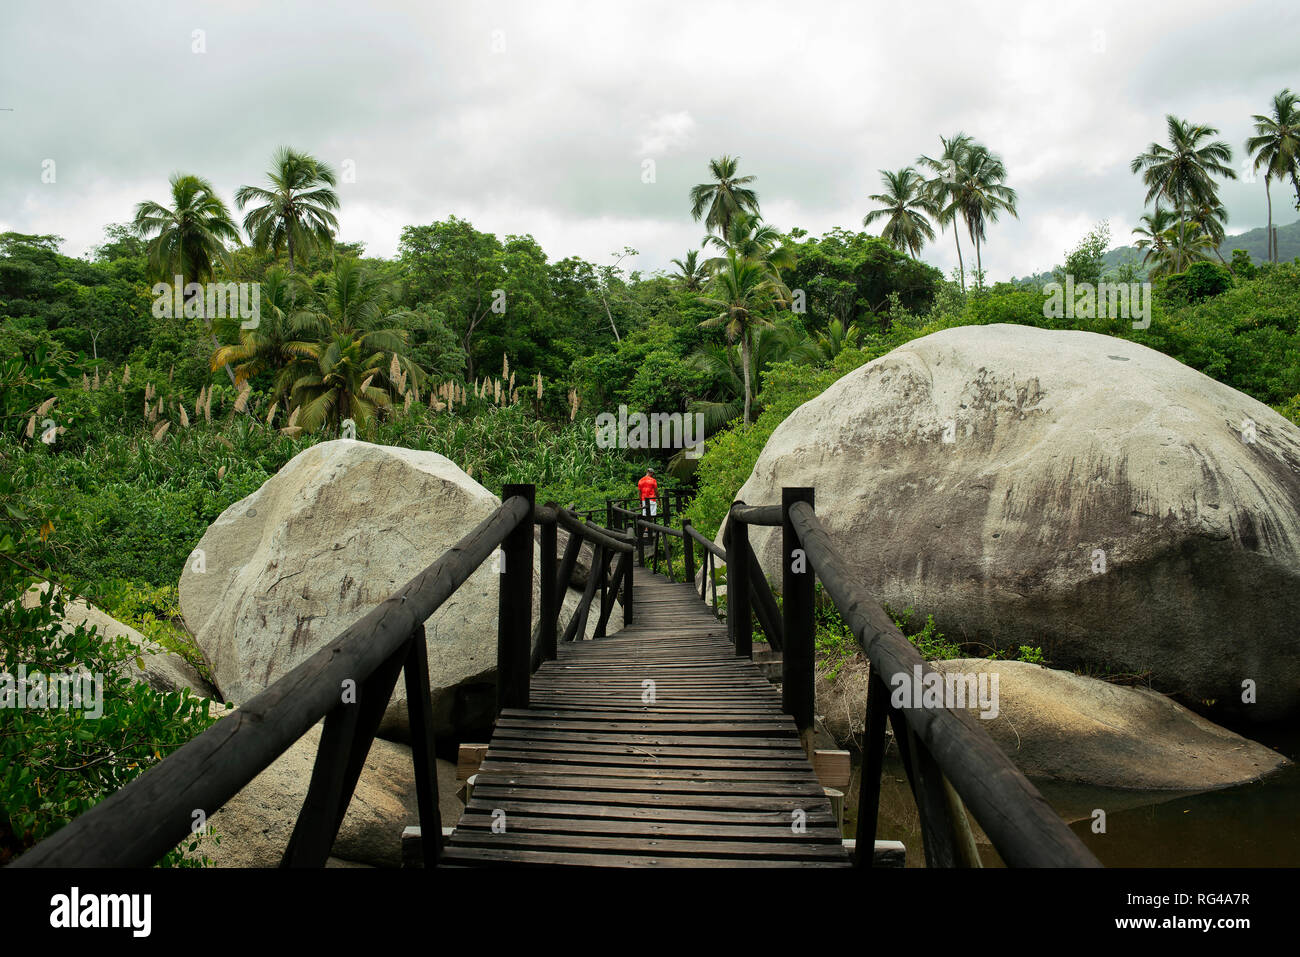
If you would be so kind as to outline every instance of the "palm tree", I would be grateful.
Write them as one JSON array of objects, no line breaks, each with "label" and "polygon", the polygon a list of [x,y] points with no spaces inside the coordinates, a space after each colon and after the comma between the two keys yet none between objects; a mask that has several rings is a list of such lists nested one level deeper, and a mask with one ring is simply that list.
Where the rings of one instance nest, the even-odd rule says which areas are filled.
[{"label": "palm tree", "polygon": [[703,217],[707,229],[721,236],[727,237],[732,219],[739,213],[746,211],[756,214],[759,208],[758,195],[748,186],[756,179],[753,175],[737,176],[739,158],[726,155],[710,161],[709,166],[714,181],[697,185],[690,190],[691,213],[694,220],[698,221]]},{"label": "palm tree", "polygon": [[[139,236],[149,240],[147,248],[150,270],[157,277],[167,282],[179,274],[183,290],[190,284],[212,280],[215,260],[227,261],[229,256],[225,245],[227,241],[237,244],[240,240],[239,233],[227,207],[207,180],[191,175],[176,173],[170,179],[172,206],[168,207],[153,201],[145,201],[137,204],[133,225]],[[234,383],[234,374],[227,365],[226,372]]]},{"label": "palm tree", "polygon": [[[711,376],[718,387],[718,399],[696,401],[691,410],[704,413],[704,435],[711,435],[730,421],[743,414],[744,390],[744,358],[740,344],[703,343],[688,358],[689,365]],[[764,371],[774,363],[786,361],[808,362],[818,357],[812,344],[802,339],[794,327],[770,325],[755,328],[752,335],[749,362],[749,378],[755,384],[754,413],[760,412],[761,378]]]},{"label": "palm tree", "polygon": [[958,160],[954,193],[954,199],[974,244],[977,256],[977,277],[983,276],[981,250],[986,237],[986,223],[997,223],[1001,211],[1018,218],[1016,191],[1005,185],[1006,169],[1002,159],[982,145],[971,142]]},{"label": "palm tree", "polygon": [[1284,89],[1273,97],[1273,110],[1271,115],[1253,115],[1256,135],[1247,140],[1245,145],[1248,155],[1254,158],[1253,170],[1263,170],[1268,208],[1268,259],[1277,262],[1277,251],[1274,239],[1270,184],[1271,180],[1289,176],[1296,185],[1298,201],[1300,198],[1300,135],[1300,98],[1288,89]]},{"label": "palm tree", "polygon": [[819,333],[810,345],[810,349],[818,360],[829,363],[845,350],[860,347],[862,340],[862,331],[856,323],[850,323],[846,328],[839,319],[832,319],[825,333]]},{"label": "palm tree", "polygon": [[935,240],[935,232],[927,216],[938,216],[939,208],[927,189],[925,182],[912,166],[893,171],[881,170],[881,179],[886,192],[869,196],[871,201],[882,204],[883,208],[871,211],[863,218],[863,227],[869,226],[878,219],[888,218],[880,236],[895,248],[917,257],[926,242]]},{"label": "palm tree", "polygon": [[677,279],[686,291],[697,292],[701,290],[707,279],[707,272],[703,265],[698,262],[699,250],[691,250],[686,253],[685,259],[672,259],[671,263],[677,266],[679,271],[673,278]]},{"label": "palm tree", "polygon": [[755,213],[740,212],[731,221],[726,235],[710,235],[705,237],[704,246],[715,246],[725,254],[711,259],[704,264],[707,271],[712,274],[726,265],[726,253],[733,250],[739,258],[757,263],[765,269],[774,281],[779,281],[780,270],[794,267],[795,259],[794,252],[782,244],[783,237],[777,228],[763,222],[761,216]]},{"label": "palm tree", "polygon": [[1143,265],[1166,261],[1169,231],[1176,221],[1176,217],[1170,210],[1157,207],[1153,213],[1143,215],[1140,220],[1141,225],[1133,229],[1132,233],[1139,237],[1134,246],[1139,250],[1144,250]]},{"label": "palm tree", "polygon": [[743,421],[746,426],[750,425],[753,393],[751,371],[751,338],[754,330],[772,325],[769,313],[776,307],[789,303],[789,291],[771,276],[770,272],[763,264],[740,256],[734,249],[727,252],[724,267],[718,270],[709,286],[710,296],[701,297],[701,302],[720,310],[717,315],[700,323],[702,327],[723,326],[729,343],[740,342],[742,356],[743,390]]},{"label": "palm tree", "polygon": [[259,321],[254,329],[237,328],[238,318],[217,321],[218,328],[227,334],[237,333],[237,342],[220,346],[212,356],[211,365],[214,370],[220,365],[234,366],[236,382],[242,382],[266,371],[277,372],[275,395],[277,399],[287,396],[293,375],[292,366],[296,358],[290,347],[297,339],[293,332],[292,319],[294,308],[290,278],[283,268],[276,266],[268,270],[260,286]]},{"label": "palm tree", "polygon": [[310,156],[284,146],[275,153],[272,170],[267,173],[271,189],[244,185],[235,192],[235,200],[240,211],[251,203],[259,203],[246,214],[243,224],[254,246],[263,251],[270,251],[278,258],[280,250],[287,247],[289,272],[294,272],[296,256],[305,256],[315,247],[332,245],[334,232],[339,228],[333,211],[339,209],[339,199],[333,188],[336,184],[335,174],[330,167]]},{"label": "palm tree", "polygon": [[959,211],[956,193],[956,173],[958,162],[972,143],[970,136],[960,131],[950,138],[941,137],[942,152],[936,157],[920,156],[916,163],[937,175],[926,181],[926,188],[929,200],[936,206],[938,223],[943,227],[953,224],[962,288],[964,293],[964,267],[956,221]]},{"label": "palm tree", "polygon": [[[1205,203],[1217,204],[1217,190],[1213,177],[1217,175],[1230,179],[1236,179],[1236,173],[1227,165],[1232,159],[1231,147],[1223,141],[1202,142],[1218,134],[1218,129],[1188,122],[1171,114],[1166,116],[1169,147],[1154,142],[1131,161],[1131,172],[1141,172],[1143,183],[1149,188],[1144,202],[1165,200],[1172,204],[1179,223],[1181,239],[1177,249],[1191,248],[1184,242],[1190,238],[1185,228],[1190,208]],[[1174,271],[1182,271],[1183,263],[1177,259]]]},{"label": "palm tree", "polygon": [[1226,265],[1219,248],[1225,239],[1228,214],[1225,208],[1216,198],[1212,201],[1195,205],[1189,210],[1188,223],[1194,232],[1203,233],[1212,244],[1215,255]]},{"label": "palm tree", "polygon": [[1175,223],[1168,232],[1166,242],[1166,261],[1157,264],[1153,274],[1157,275],[1184,271],[1191,263],[1209,259],[1209,253],[1215,245],[1211,237],[1205,231],[1194,226],[1191,221]]},{"label": "palm tree", "polygon": [[395,375],[410,377],[416,397],[426,374],[405,353],[405,334],[387,325],[414,318],[403,310],[390,310],[391,290],[382,280],[354,259],[339,259],[319,292],[299,278],[295,283],[307,305],[291,317],[295,340],[285,347],[296,359],[287,376],[290,407],[298,412],[297,424],[307,432],[351,418],[360,430],[382,410],[390,407],[393,394],[404,394],[405,388]]}]

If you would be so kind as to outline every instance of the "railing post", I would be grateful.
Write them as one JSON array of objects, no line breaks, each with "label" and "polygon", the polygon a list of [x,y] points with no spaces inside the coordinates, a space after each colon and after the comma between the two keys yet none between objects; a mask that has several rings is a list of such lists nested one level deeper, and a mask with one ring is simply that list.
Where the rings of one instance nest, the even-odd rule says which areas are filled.
[{"label": "railing post", "polygon": [[683,530],[684,568],[686,580],[694,590],[695,575],[694,552],[693,540],[690,535],[691,522],[688,517],[683,516],[682,523]]},{"label": "railing post", "polygon": [[634,568],[631,554],[627,554],[623,583],[623,618],[624,628],[633,624],[634,616],[633,606],[634,602],[633,594]]},{"label": "railing post", "polygon": [[783,710],[792,716],[802,737],[806,737],[813,725],[815,700],[814,637],[814,571],[800,543],[789,514],[791,506],[798,501],[814,506],[814,490],[809,487],[784,487],[782,493],[783,688]]},{"label": "railing post", "polygon": [[610,592],[607,576],[608,565],[612,555],[605,550],[603,546],[598,546],[594,558],[591,574],[599,576],[598,588],[601,611],[593,637],[598,638],[605,637],[604,623],[610,600],[609,596]]},{"label": "railing post", "polygon": [[[645,568],[645,556],[644,541],[642,536],[643,530],[636,520],[633,519],[632,526],[638,550],[638,562],[641,567]],[[642,518],[648,520],[648,513],[649,509],[647,504],[648,500],[642,500],[639,507]]]},{"label": "railing post", "polygon": [[[730,532],[730,540],[727,546],[727,594],[728,608],[727,619],[737,657],[752,657],[752,620],[747,569],[750,558],[750,550],[747,525],[730,514],[727,521]],[[733,507],[744,502],[735,502]]]},{"label": "railing post", "polygon": [[615,514],[613,510],[613,500],[606,498],[606,527],[610,529],[615,529]]},{"label": "railing post", "polygon": [[557,578],[557,520],[542,524],[540,531],[540,553],[539,641],[542,660],[555,660],[557,656],[557,634],[560,593]]},{"label": "railing post", "polygon": [[535,486],[530,484],[511,484],[505,486],[502,496],[503,503],[516,496],[523,496],[528,504],[527,512],[516,528],[509,533],[502,544],[499,594],[497,664],[498,669],[497,696],[498,713],[506,708],[527,708],[529,701],[532,601]]}]

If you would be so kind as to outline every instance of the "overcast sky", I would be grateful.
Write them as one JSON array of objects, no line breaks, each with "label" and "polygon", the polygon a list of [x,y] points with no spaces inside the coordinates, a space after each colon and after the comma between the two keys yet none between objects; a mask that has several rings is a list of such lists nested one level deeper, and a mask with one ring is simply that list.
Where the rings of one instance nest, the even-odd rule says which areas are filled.
[{"label": "overcast sky", "polygon": [[[964,130],[1004,156],[1021,215],[990,227],[984,262],[994,280],[1049,269],[1097,220],[1110,219],[1115,245],[1127,243],[1145,193],[1128,162],[1154,139],[1163,141],[1166,112],[1217,127],[1240,163],[1251,120],[1283,86],[1300,91],[1300,2],[1007,2],[676,3],[352,3],[20,2],[0,4],[0,108],[0,189],[0,231],[61,234],[65,253],[79,256],[101,241],[104,224],[128,220],[140,199],[168,200],[167,177],[177,170],[208,177],[228,203],[239,185],[262,182],[274,148],[287,143],[356,174],[339,185],[341,239],[364,242],[370,255],[394,255],[402,227],[457,215],[500,235],[531,232],[553,260],[575,254],[602,264],[626,244],[640,251],[630,266],[653,272],[700,243],[704,229],[689,216],[688,189],[706,179],[708,158],[731,152],[755,176],[765,218],[782,229],[859,228],[883,168],[897,168],[939,148],[938,136]],[[1221,189],[1233,233],[1266,223],[1263,180],[1229,183]],[[957,263],[951,231],[921,255],[947,272]],[[1274,186],[1274,217],[1283,224],[1297,219],[1291,190]],[[646,160],[653,160],[654,183],[643,182]],[[51,159],[55,182],[41,181]]]}]

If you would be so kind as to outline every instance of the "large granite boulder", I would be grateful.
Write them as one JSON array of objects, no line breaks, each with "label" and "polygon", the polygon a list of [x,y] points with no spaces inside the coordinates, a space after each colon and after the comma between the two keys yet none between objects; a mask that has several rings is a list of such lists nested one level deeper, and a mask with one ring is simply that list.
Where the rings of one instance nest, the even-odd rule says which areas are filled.
[{"label": "large granite boulder", "polygon": [[[180,581],[180,604],[187,624],[209,662],[214,679],[225,698],[241,704],[292,669],[405,584],[496,509],[500,500],[441,454],[340,439],[303,450],[253,494],[226,509],[203,536]],[[490,727],[494,714],[499,576],[489,559],[427,621],[426,634],[437,734],[460,738]],[[399,681],[379,733],[402,741],[407,738],[404,682]],[[534,574],[534,617],[537,612],[538,575]],[[564,607],[571,610],[579,599],[570,592]],[[611,632],[621,623],[621,613],[611,615]],[[595,628],[595,613],[588,620],[588,635]]]},{"label": "large granite boulder", "polygon": [[[157,644],[135,629],[117,620],[83,598],[75,597],[66,602],[60,627],[66,635],[80,626],[95,630],[97,634],[106,639],[125,637],[138,651],[137,660],[127,666],[130,677],[161,692],[168,693],[186,689],[204,698],[212,697],[216,692],[194,666],[179,655]],[[24,607],[31,608],[40,603],[45,592],[51,587],[47,581],[30,587],[23,595],[21,600]]]},{"label": "large granite boulder", "polygon": [[[1128,687],[1016,660],[955,659],[930,662],[940,673],[964,676],[966,688],[979,687],[991,692],[983,702],[972,703],[968,711],[1025,775],[1034,779],[1121,789],[1198,791],[1217,789],[1251,782],[1289,762],[1282,754],[1212,723],[1167,697],[1141,687]],[[821,674],[817,682],[818,709],[828,730],[842,746],[860,746],[869,684],[867,665],[858,658],[841,667],[833,679]]]},{"label": "large granite boulder", "polygon": [[[308,788],[321,734],[320,724],[309,731],[209,819],[220,841],[204,837],[194,855],[204,856],[220,867],[276,867],[286,849]],[[412,759],[409,746],[376,738],[372,744],[331,853],[346,863],[390,867],[401,867],[401,833],[406,826],[419,823]],[[463,806],[457,797],[456,765],[438,759],[439,805],[443,826],[455,826]]]},{"label": "large granite boulder", "polygon": [[[1154,687],[1192,704],[1254,720],[1282,719],[1300,708],[1300,429],[1264,405],[1145,346],[1099,334],[1000,324],[949,329],[911,342],[847,375],[793,413],[775,430],[737,498],[751,504],[779,503],[782,486],[814,486],[817,513],[871,594],[894,608],[934,614],[939,629],[954,639],[998,647],[1039,646],[1059,666],[1150,676]],[[753,528],[750,539],[768,576],[778,581],[779,530]]]}]

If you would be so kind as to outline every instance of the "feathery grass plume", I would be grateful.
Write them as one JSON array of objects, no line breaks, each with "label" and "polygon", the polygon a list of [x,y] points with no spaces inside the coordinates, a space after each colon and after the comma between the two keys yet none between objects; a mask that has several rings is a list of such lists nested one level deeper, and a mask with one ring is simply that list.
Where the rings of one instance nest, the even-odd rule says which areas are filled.
[{"label": "feathery grass plume", "polygon": [[296,427],[297,420],[301,409],[301,404],[293,409],[290,415],[287,423],[287,427]]},{"label": "feathery grass plume", "polygon": [[570,390],[569,394],[570,408],[570,422],[575,420],[580,402],[580,398],[575,388]]},{"label": "feathery grass plume", "polygon": [[124,370],[122,380],[122,385],[125,386],[129,384],[130,380],[130,372],[129,363],[124,366]]},{"label": "feathery grass plume", "polygon": [[413,402],[413,393],[406,393],[403,405],[403,413],[409,413]]},{"label": "feathery grass plume", "polygon": [[509,377],[508,386],[508,391],[513,392],[515,388],[515,374],[512,372]]},{"label": "feathery grass plume", "polygon": [[41,404],[36,411],[36,416],[44,416],[57,400],[57,397],[51,397]]},{"label": "feathery grass plume", "polygon": [[504,380],[508,378],[510,373],[507,354],[503,352],[503,370],[501,378]]},{"label": "feathery grass plume", "polygon": [[94,371],[94,377],[92,381],[92,389],[96,391],[100,389],[100,380],[99,371],[97,367]]},{"label": "feathery grass plume", "polygon": [[174,364],[172,364],[169,369],[168,381],[170,385],[173,381],[174,369]]},{"label": "feathery grass plume", "polygon": [[90,381],[87,375],[83,371],[82,383],[83,391],[90,391]]},{"label": "feathery grass plume", "polygon": [[144,395],[146,402],[151,402],[155,394],[152,383],[150,382],[146,384],[145,394]]},{"label": "feathery grass plume", "polygon": [[374,378],[374,374],[370,374],[361,384],[360,391],[364,393],[364,392],[370,385]]},{"label": "feathery grass plume", "polygon": [[431,397],[431,409],[435,412],[439,412],[444,411],[446,407],[444,403],[435,397]]},{"label": "feathery grass plume", "polygon": [[165,401],[163,397],[159,397],[156,410],[156,413],[160,415],[164,412],[164,403]]},{"label": "feathery grass plume", "polygon": [[540,400],[543,396],[543,382],[542,375],[539,370],[536,377],[536,397]]},{"label": "feathery grass plume", "polygon": [[230,450],[234,452],[234,447],[232,443],[223,435],[218,435],[218,440]]},{"label": "feathery grass plume", "polygon": [[237,396],[234,406],[234,413],[244,413],[251,391],[246,382],[243,382]]},{"label": "feathery grass plume", "polygon": [[516,387],[511,394],[510,404],[517,404],[519,397],[519,391]]},{"label": "feathery grass plume", "polygon": [[151,411],[151,404],[147,397],[144,401],[143,414],[147,421]]},{"label": "feathery grass plume", "polygon": [[194,414],[196,421],[201,413],[204,401],[206,386],[202,386],[196,400],[194,408]]},{"label": "feathery grass plume", "polygon": [[35,434],[36,422],[36,416],[32,415],[28,422],[25,432],[27,438],[33,438]]},{"label": "feathery grass plume", "polygon": [[179,419],[181,427],[188,429],[190,426],[190,422],[184,405],[179,406]]},{"label": "feathery grass plume", "polygon": [[271,427],[276,412],[278,408],[278,401],[272,403],[266,419],[266,425]]},{"label": "feathery grass plume", "polygon": [[161,441],[161,440],[168,430],[171,423],[165,420],[158,425],[152,432],[152,438],[157,442]]},{"label": "feathery grass plume", "polygon": [[286,426],[280,430],[281,434],[291,438],[296,437],[302,433],[303,431],[302,427],[298,426]]},{"label": "feathery grass plume", "polygon": [[204,406],[204,418],[206,423],[211,424],[211,411],[213,396],[211,387],[209,385],[206,400]]},{"label": "feathery grass plume", "polygon": [[218,480],[223,479],[227,469],[226,465],[221,465],[218,470],[217,475]]}]

